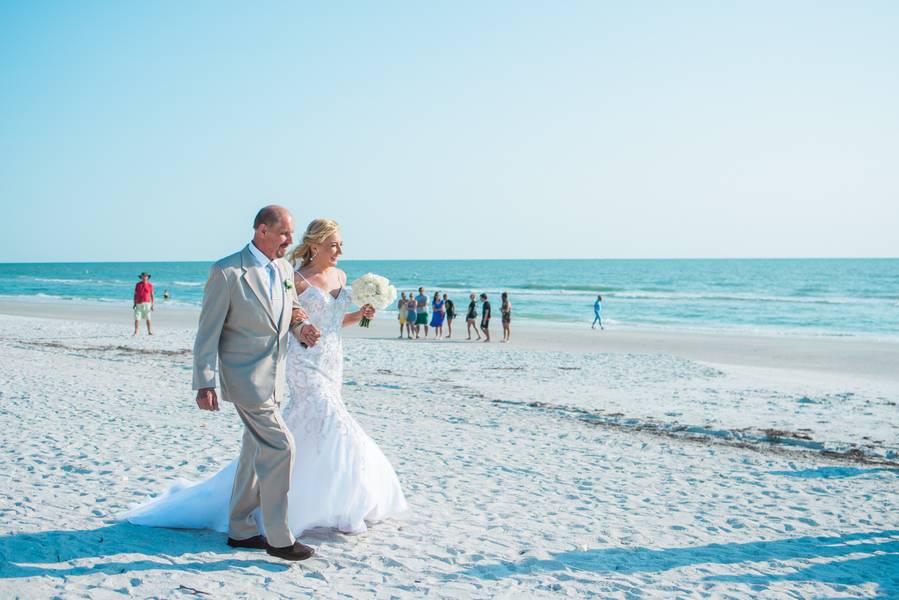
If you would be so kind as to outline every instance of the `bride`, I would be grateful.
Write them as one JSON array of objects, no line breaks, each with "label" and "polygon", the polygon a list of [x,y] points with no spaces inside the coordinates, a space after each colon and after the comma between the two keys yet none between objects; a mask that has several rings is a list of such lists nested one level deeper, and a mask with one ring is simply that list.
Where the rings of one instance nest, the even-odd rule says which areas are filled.
[{"label": "bride", "polygon": [[[348,412],[342,400],[343,358],[341,327],[358,323],[363,316],[373,317],[375,310],[367,305],[357,312],[347,312],[350,302],[345,273],[336,266],[342,251],[343,243],[337,222],[319,218],[308,225],[300,245],[290,255],[297,267],[294,280],[299,299],[310,320],[322,332],[318,343],[306,349],[291,335],[287,359],[287,381],[290,399],[282,415],[294,438],[295,456],[288,498],[290,530],[297,536],[314,527],[330,527],[345,533],[363,533],[366,525],[406,511],[408,507],[395,472],[379,448]],[[123,518],[134,524],[161,527],[209,529],[228,532],[229,501],[237,463],[236,459],[211,477],[200,482],[180,481],[160,496],[130,510]]]}]

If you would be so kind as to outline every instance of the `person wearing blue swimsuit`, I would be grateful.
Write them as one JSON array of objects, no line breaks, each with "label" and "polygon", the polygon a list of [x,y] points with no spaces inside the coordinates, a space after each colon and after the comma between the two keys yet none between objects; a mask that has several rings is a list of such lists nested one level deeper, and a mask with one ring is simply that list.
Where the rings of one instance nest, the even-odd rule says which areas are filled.
[{"label": "person wearing blue swimsuit", "polygon": [[595,318],[591,329],[595,329],[597,323],[600,325],[600,329],[604,329],[602,322],[601,315],[601,310],[602,296],[598,295],[596,300],[594,304],[594,310]]}]

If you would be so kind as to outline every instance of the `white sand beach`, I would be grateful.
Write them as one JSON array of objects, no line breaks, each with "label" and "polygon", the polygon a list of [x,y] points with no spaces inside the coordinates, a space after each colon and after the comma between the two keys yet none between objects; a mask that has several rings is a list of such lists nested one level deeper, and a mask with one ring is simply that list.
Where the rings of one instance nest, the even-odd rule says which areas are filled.
[{"label": "white sand beach", "polygon": [[[215,414],[198,411],[191,390],[191,352],[197,311],[162,307],[154,314],[156,335],[132,337],[129,307],[1,302],[0,307],[0,478],[0,597],[250,597],[457,598],[632,597],[899,597],[899,343],[853,338],[754,337],[640,329],[596,331],[571,326],[513,322],[512,344],[397,339],[396,321],[382,317],[369,329],[348,329],[344,396],[348,407],[395,466],[412,510],[406,519],[381,522],[357,537],[316,529],[301,538],[318,549],[314,559],[290,565],[259,552],[232,550],[216,532],[154,529],[117,522],[116,514],[178,480],[205,478],[238,454],[240,422],[230,406]],[[464,321],[458,321],[456,338],[464,338]]]}]

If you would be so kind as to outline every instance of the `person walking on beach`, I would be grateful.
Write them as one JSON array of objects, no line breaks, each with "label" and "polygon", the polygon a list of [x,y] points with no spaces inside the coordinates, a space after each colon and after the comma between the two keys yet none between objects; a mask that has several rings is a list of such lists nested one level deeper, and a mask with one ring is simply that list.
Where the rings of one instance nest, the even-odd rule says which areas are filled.
[{"label": "person walking on beach", "polygon": [[153,335],[151,323],[151,313],[154,309],[155,305],[155,297],[153,287],[149,280],[151,276],[148,272],[142,272],[139,276],[140,281],[135,286],[133,300],[134,324],[134,336],[138,335],[139,331],[140,320],[145,318],[148,335]]},{"label": "person walking on beach", "polygon": [[418,339],[420,334],[420,328],[424,325],[424,334],[426,339],[428,335],[428,300],[423,287],[418,288],[419,294],[415,297],[417,314],[416,321],[416,339]]},{"label": "person walking on beach", "polygon": [[481,338],[476,322],[478,314],[477,307],[476,295],[472,292],[470,295],[470,302],[466,316],[467,333],[468,335],[467,340],[471,340],[471,333],[473,329],[476,334],[478,342]]},{"label": "person walking on beach", "polygon": [[511,312],[512,306],[506,291],[501,294],[501,313],[503,332],[503,338],[502,343],[508,342],[510,338],[510,334]]},{"label": "person walking on beach", "polygon": [[435,339],[442,339],[443,324],[445,316],[445,302],[440,297],[440,292],[435,292],[432,303],[432,311],[431,326],[435,332]]},{"label": "person walking on beach", "polygon": [[451,299],[450,300],[445,292],[443,296],[445,309],[446,319],[446,323],[448,331],[447,339],[450,339],[452,335],[452,323],[456,316],[454,303]]},{"label": "person walking on beach", "polygon": [[400,332],[399,339],[403,339],[403,333],[406,326],[406,319],[407,315],[406,306],[407,302],[406,293],[402,291],[401,298],[397,301],[398,317]]},{"label": "person walking on beach", "polygon": [[481,293],[480,298],[482,301],[482,315],[480,327],[481,331],[483,332],[486,339],[484,340],[485,344],[490,342],[489,327],[489,323],[491,315],[491,307],[486,293]]},{"label": "person walking on beach", "polygon": [[294,460],[294,439],[281,414],[289,336],[293,330],[309,349],[317,343],[320,333],[300,307],[294,284],[293,269],[283,258],[293,241],[293,220],[286,208],[270,205],[256,213],[253,240],[241,250],[214,263],[206,284],[194,350],[193,388],[197,390],[196,403],[201,410],[219,411],[216,378],[217,372],[223,400],[232,402],[245,426],[240,456],[236,464],[229,508],[228,545],[233,547],[265,549],[269,555],[292,561],[308,559],[315,550],[296,541],[288,522],[288,492]]},{"label": "person walking on beach", "polygon": [[600,329],[604,329],[602,322],[601,316],[602,302],[602,296],[597,294],[597,298],[594,304],[594,310],[595,318],[592,326],[592,330],[596,328],[597,322],[600,326]]},{"label": "person walking on beach", "polygon": [[416,329],[417,307],[417,303],[414,297],[414,292],[410,291],[409,293],[407,302],[405,306],[406,314],[406,319],[407,339],[413,339],[413,334]]},{"label": "person walking on beach", "polygon": [[[131,523],[159,527],[227,529],[229,519],[228,490],[241,490],[248,444],[257,436],[265,441],[251,448],[250,465],[259,475],[252,478],[245,509],[250,510],[238,523],[248,529],[242,536],[234,535],[233,502],[229,545],[245,548],[267,547],[269,554],[294,561],[310,557],[314,551],[296,542],[290,549],[272,547],[280,537],[299,536],[312,528],[327,527],[349,534],[364,533],[370,524],[409,510],[395,471],[383,453],[349,413],[342,399],[344,361],[342,329],[375,317],[376,310],[368,303],[351,312],[351,295],[346,285],[346,273],[336,266],[342,253],[343,241],[337,223],[329,219],[312,220],[290,257],[297,268],[292,275],[289,261],[278,259],[274,278],[264,262],[249,264],[246,250],[235,271],[220,263],[213,268],[207,293],[214,287],[214,280],[222,276],[235,286],[211,304],[226,311],[226,317],[217,311],[201,319],[201,325],[223,326],[219,355],[224,399],[236,399],[251,390],[256,402],[270,394],[273,386],[276,397],[283,395],[284,375],[291,402],[282,413],[271,397],[254,411],[273,418],[274,423],[267,428],[259,418],[246,428],[242,456],[192,486],[180,483],[123,516]],[[316,323],[315,339],[305,339],[309,325],[290,328],[295,313],[306,311],[302,318]],[[272,481],[275,463],[269,458],[289,450]],[[204,370],[215,354],[203,355]],[[290,240],[291,226],[283,231],[282,239]],[[244,371],[242,378],[231,379],[238,368]],[[241,417],[249,409],[239,403]],[[276,258],[287,249],[277,246]],[[204,311],[211,305],[204,298]],[[215,273],[224,266],[225,275]]]}]

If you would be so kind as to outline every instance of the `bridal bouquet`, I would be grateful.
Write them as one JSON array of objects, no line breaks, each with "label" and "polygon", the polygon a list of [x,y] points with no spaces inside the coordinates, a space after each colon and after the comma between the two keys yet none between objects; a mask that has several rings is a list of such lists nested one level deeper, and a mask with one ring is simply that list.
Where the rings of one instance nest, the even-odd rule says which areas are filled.
[{"label": "bridal bouquet", "polygon": [[[366,273],[351,284],[352,292],[352,302],[361,307],[368,303],[378,310],[383,310],[394,302],[397,296],[397,289],[392,286],[387,278],[371,273]],[[371,321],[364,316],[360,322],[360,327],[369,327]]]}]

